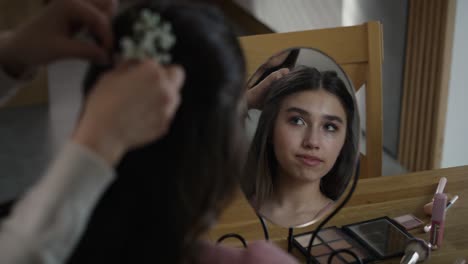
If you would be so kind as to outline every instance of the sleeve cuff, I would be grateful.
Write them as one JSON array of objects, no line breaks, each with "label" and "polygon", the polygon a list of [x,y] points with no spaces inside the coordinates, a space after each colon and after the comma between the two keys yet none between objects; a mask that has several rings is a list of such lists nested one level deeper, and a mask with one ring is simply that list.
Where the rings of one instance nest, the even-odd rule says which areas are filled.
[{"label": "sleeve cuff", "polygon": [[114,170],[105,161],[88,149],[76,143],[68,142],[43,176],[24,196],[15,207],[11,215],[2,225],[2,232],[0,238],[0,250],[5,245],[11,249],[8,255],[2,256],[0,260],[8,259],[13,260],[25,259],[25,263],[29,263],[33,260],[52,261],[49,263],[62,263],[67,258],[79,239],[85,227],[91,212],[100,198],[114,178]]}]

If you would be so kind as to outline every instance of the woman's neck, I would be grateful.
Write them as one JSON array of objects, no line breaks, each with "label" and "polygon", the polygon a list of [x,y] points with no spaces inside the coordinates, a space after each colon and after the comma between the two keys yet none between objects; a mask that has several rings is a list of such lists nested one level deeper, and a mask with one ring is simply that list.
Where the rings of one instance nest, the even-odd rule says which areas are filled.
[{"label": "woman's neck", "polygon": [[324,195],[323,195],[320,189],[320,180],[310,181],[298,180],[283,173],[279,173],[276,184],[274,201],[279,207],[286,208],[293,211],[299,212],[304,211],[319,210],[324,207],[322,205],[331,201]]},{"label": "woman's neck", "polygon": [[274,223],[286,227],[302,225],[315,220],[328,211],[333,201],[331,200],[321,193],[320,188],[320,180],[312,181],[300,181],[296,180],[292,177],[278,173],[278,181],[274,183],[276,187],[272,198],[264,202],[259,209],[260,214]]}]

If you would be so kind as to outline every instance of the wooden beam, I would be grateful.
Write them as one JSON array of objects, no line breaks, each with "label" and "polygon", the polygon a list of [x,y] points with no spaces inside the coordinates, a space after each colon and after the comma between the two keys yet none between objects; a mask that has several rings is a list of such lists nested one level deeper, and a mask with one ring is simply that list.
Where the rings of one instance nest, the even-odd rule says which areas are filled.
[{"label": "wooden beam", "polygon": [[404,77],[398,160],[406,168],[411,171],[416,171],[432,169],[440,167],[441,155],[443,142],[449,78],[455,13],[455,0],[409,0],[409,6],[406,54]]}]

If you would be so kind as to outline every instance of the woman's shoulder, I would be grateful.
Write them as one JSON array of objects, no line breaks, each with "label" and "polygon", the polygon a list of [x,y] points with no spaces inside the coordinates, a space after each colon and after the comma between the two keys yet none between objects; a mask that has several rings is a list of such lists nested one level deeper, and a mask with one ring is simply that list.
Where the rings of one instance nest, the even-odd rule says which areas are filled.
[{"label": "woman's shoulder", "polygon": [[266,241],[257,241],[248,245],[246,249],[223,246],[224,245],[217,245],[207,242],[203,242],[202,248],[199,259],[201,264],[220,263],[247,263],[245,264],[254,263],[270,263],[274,264],[276,263],[280,264],[298,263],[295,259],[284,251],[271,243]]}]

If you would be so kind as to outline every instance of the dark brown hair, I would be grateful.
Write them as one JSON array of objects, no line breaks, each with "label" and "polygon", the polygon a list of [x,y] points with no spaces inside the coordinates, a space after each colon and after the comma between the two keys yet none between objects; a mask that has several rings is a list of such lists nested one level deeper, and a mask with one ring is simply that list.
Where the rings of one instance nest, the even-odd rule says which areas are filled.
[{"label": "dark brown hair", "polygon": [[[186,78],[183,88],[181,104],[166,137],[126,154],[117,168],[117,178],[103,196],[92,215],[84,236],[70,260],[70,263],[174,263],[195,262],[198,237],[209,228],[229,199],[241,173],[244,150],[243,127],[238,106],[242,96],[242,88],[245,77],[244,61],[238,41],[223,15],[217,10],[209,6],[189,4],[177,4],[158,7],[147,3],[127,9],[115,19],[114,28],[116,39],[129,34],[136,16],[144,7],[159,12],[163,19],[171,23],[177,40],[171,51],[172,62],[184,66]],[[94,64],[86,75],[85,87],[88,91],[105,70]]]}]

